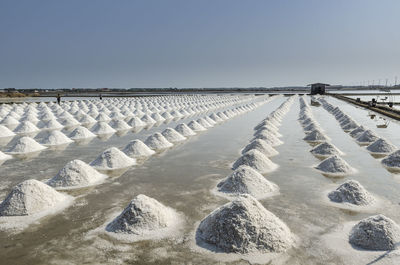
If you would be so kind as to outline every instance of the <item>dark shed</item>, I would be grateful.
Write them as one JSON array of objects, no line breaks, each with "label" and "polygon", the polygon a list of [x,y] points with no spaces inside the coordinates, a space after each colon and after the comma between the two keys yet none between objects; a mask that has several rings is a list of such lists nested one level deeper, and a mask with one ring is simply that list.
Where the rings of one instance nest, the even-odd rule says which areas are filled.
[{"label": "dark shed", "polygon": [[331,86],[329,84],[319,83],[313,83],[315,84],[310,84],[307,86],[311,86],[311,95],[320,94],[325,94],[325,89],[327,86]]}]

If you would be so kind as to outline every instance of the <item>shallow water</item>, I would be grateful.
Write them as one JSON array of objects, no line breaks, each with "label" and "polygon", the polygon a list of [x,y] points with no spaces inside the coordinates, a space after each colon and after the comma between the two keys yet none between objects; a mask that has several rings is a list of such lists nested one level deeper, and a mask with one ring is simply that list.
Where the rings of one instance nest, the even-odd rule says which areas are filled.
[{"label": "shallow water", "polygon": [[[74,205],[60,214],[48,217],[19,233],[0,233],[0,264],[149,264],[215,264],[219,257],[192,249],[194,231],[198,222],[213,210],[228,201],[211,193],[217,181],[231,173],[230,166],[240,155],[240,150],[252,139],[253,127],[279,106],[286,98],[280,97],[252,111],[229,120],[133,167],[120,176],[115,176],[98,186],[68,193],[78,197]],[[275,171],[265,175],[267,179],[279,185],[281,194],[261,201],[264,206],[284,221],[299,239],[298,245],[283,255],[281,262],[288,264],[350,264],[342,256],[321,244],[323,237],[339,224],[359,220],[372,214],[339,209],[325,202],[324,193],[350,177],[357,180],[372,193],[382,198],[385,203],[373,213],[383,213],[400,224],[399,200],[400,190],[400,176],[393,175],[383,168],[379,162],[342,130],[333,116],[321,107],[311,107],[315,117],[335,145],[346,154],[342,158],[359,171],[352,176],[339,179],[326,178],[312,168],[321,161],[309,153],[312,147],[302,140],[305,135],[298,121],[299,103],[297,98],[282,123],[280,130],[284,144],[276,148],[280,154],[270,159],[280,167]],[[103,234],[97,234],[93,232],[125,207],[134,196],[141,193],[154,198],[166,205],[176,209],[185,215],[186,221],[182,234],[177,234],[175,239],[129,243],[122,243]],[[175,127],[175,123],[120,137],[113,136],[107,141],[94,140],[85,146],[69,146],[63,151],[46,151],[31,160],[21,162],[16,159],[5,162],[0,168],[0,191],[2,199],[12,186],[26,179],[34,178],[41,180],[53,177],[69,160],[78,159],[89,162],[109,146],[124,147],[130,140],[143,139],[153,132],[160,132],[167,126]],[[328,98],[329,102],[340,107],[358,122],[366,125],[372,129],[376,124],[364,109],[357,108],[339,100]],[[380,135],[400,147],[399,123],[391,121],[386,129],[373,128]],[[226,263],[239,264],[248,264],[240,260]]]}]

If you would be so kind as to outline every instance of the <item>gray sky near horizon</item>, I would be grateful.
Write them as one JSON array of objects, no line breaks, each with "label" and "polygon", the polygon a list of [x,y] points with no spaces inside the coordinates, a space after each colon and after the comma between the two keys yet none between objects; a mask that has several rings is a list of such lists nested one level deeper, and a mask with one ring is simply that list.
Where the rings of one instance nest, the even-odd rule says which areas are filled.
[{"label": "gray sky near horizon", "polygon": [[400,0],[275,0],[141,0],[125,0],[113,1],[105,0],[65,1],[43,0],[38,1],[18,0],[1,0],[0,8],[0,87],[28,88],[33,87],[47,88],[64,87],[207,87],[300,86],[315,82],[353,85],[380,79],[383,85],[387,77],[393,85],[395,76],[400,74]]}]

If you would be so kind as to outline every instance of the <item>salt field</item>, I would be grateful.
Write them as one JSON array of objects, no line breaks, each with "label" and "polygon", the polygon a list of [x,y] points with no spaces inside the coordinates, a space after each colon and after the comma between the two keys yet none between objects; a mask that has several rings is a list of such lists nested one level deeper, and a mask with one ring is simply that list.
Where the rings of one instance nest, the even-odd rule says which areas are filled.
[{"label": "salt field", "polygon": [[[78,98],[59,104],[26,102],[0,105],[0,238],[0,259],[3,264],[336,264],[400,264],[399,242],[400,238],[400,162],[398,148],[400,144],[400,122],[369,111],[330,96],[314,96],[319,105],[311,104],[311,97],[297,95],[191,94],[162,96],[91,98]],[[385,126],[377,126],[377,119],[384,120]]]}]

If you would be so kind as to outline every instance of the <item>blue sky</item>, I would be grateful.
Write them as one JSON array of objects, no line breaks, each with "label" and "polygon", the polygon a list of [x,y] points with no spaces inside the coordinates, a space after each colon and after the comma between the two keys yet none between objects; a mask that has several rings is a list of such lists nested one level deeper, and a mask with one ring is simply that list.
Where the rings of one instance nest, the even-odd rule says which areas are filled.
[{"label": "blue sky", "polygon": [[279,0],[274,1],[264,0],[115,0],[38,0],[0,0],[0,87],[40,87],[44,88],[65,87],[236,87],[304,85],[316,81],[338,84],[358,84],[363,81],[389,78],[389,82],[394,82],[394,77],[400,73],[400,0]]}]

